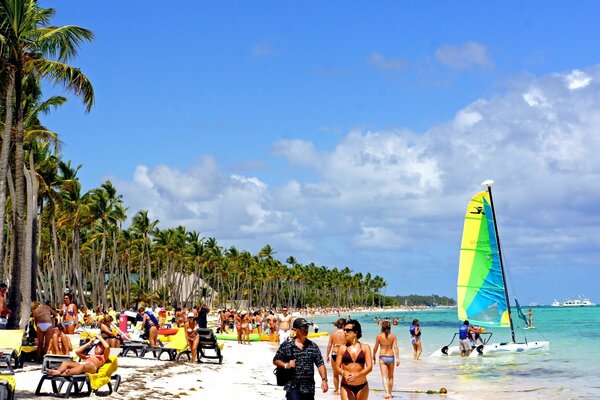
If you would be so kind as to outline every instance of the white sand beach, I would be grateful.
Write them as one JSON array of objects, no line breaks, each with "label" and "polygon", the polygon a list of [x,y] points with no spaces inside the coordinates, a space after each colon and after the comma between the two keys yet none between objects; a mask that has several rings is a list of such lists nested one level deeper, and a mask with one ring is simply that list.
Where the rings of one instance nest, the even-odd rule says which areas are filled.
[{"label": "white sand beach", "polygon": [[[222,366],[209,359],[198,365],[181,362],[159,361],[148,358],[142,359],[130,357],[120,358],[118,372],[123,379],[118,392],[107,398],[130,399],[244,399],[279,400],[284,399],[284,393],[281,387],[276,386],[272,360],[277,345],[266,342],[254,342],[250,345],[240,345],[232,341],[225,341],[223,352],[224,358]],[[407,364],[397,369],[395,387],[398,391],[394,398],[410,399],[457,398],[451,395],[447,396],[430,395],[415,393],[416,390],[435,390],[440,389],[421,368],[414,369],[412,360],[406,360]],[[40,367],[28,363],[23,370],[16,373],[17,387],[15,399],[50,399],[55,397],[43,396],[35,397],[34,393],[41,376]],[[379,367],[375,365],[373,371],[369,376],[371,391],[369,399],[382,399],[383,395]],[[332,394],[332,388],[324,395],[317,386],[316,400],[340,398]],[[315,339],[323,350],[327,343],[327,337]],[[332,382],[331,365],[327,364],[330,386]],[[45,383],[44,391],[51,391],[50,383]],[[425,385],[428,380],[430,387],[418,387]],[[100,394],[91,397],[105,397]],[[316,382],[320,381],[316,373]],[[106,390],[105,386],[101,392]]]}]

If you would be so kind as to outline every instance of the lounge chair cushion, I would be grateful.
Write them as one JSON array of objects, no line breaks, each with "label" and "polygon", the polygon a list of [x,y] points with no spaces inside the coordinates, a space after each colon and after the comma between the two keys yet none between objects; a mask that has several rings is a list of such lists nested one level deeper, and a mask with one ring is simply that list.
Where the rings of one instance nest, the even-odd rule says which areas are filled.
[{"label": "lounge chair cushion", "polygon": [[111,375],[116,372],[118,366],[117,357],[115,356],[110,356],[108,361],[94,374],[87,374],[90,380],[91,388],[94,391],[98,390],[101,387],[109,383]]}]

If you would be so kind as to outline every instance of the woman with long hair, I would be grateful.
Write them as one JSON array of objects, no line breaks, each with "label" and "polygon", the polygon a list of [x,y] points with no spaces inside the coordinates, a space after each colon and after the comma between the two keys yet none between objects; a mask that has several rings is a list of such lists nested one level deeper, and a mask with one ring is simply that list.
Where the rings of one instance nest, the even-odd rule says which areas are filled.
[{"label": "woman with long hair", "polygon": [[410,325],[411,343],[413,348],[413,352],[414,360],[419,360],[422,351],[421,332],[420,323],[418,319],[414,319],[411,326]]},{"label": "woman with long hair", "polygon": [[[344,327],[346,324],[346,318],[340,318],[333,324],[337,329],[330,334],[326,354],[326,359],[328,363],[332,363],[333,367],[337,358],[337,354],[340,347],[346,343],[346,340],[344,331]],[[340,382],[340,375],[334,371],[333,376],[334,391],[332,393],[336,395],[339,394]]]},{"label": "woman with long hair", "polygon": [[64,302],[61,311],[62,323],[65,329],[65,334],[74,334],[75,330],[79,327],[78,318],[78,310],[76,304],[73,303],[72,294],[70,293],[64,293]]},{"label": "woman with long hair", "polygon": [[396,336],[391,331],[391,325],[389,321],[386,320],[381,323],[381,333],[376,337],[376,341],[373,350],[373,359],[376,359],[376,355],[379,348],[381,346],[379,361],[383,385],[386,394],[383,399],[388,399],[392,398],[392,392],[394,377],[394,372],[395,366],[399,366],[399,351]]},{"label": "woman with long hair", "polygon": [[344,327],[346,341],[345,345],[340,346],[336,360],[334,373],[339,373],[342,377],[341,388],[340,392],[342,400],[365,400],[368,398],[369,388],[366,377],[372,370],[372,355],[370,345],[358,341],[362,336],[362,329],[360,323],[356,320],[350,319]]},{"label": "woman with long hair", "polygon": [[53,328],[53,332],[49,346],[46,354],[65,355],[69,354],[72,349],[71,343],[69,339],[64,332],[65,328],[62,324],[58,324]]},{"label": "woman with long hair", "polygon": [[113,331],[113,325],[112,327],[113,318],[109,315],[105,315],[99,323],[100,327],[101,337],[108,343],[111,348],[121,348],[121,342],[118,335]]},{"label": "woman with long hair", "polygon": [[[71,361],[63,361],[57,370],[47,369],[47,375],[54,376],[62,375],[67,376],[78,375],[86,373],[93,374],[97,372],[99,368],[107,362],[110,354],[110,348],[107,342],[99,336],[96,340],[90,341],[77,349],[75,351],[81,362]],[[94,347],[94,349],[89,355],[88,353],[90,347]]]}]

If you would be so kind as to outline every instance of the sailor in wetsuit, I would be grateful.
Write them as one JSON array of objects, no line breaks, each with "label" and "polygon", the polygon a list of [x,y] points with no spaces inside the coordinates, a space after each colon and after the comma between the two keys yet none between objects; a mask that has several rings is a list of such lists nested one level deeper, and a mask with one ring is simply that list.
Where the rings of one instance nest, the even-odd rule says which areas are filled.
[{"label": "sailor in wetsuit", "polygon": [[346,345],[342,345],[339,349],[335,365],[335,372],[341,374],[342,378],[341,389],[341,396],[343,400],[364,400],[368,398],[369,390],[368,383],[366,377],[372,370],[373,366],[372,357],[372,353],[369,345],[358,341],[362,336],[362,331],[360,323],[356,320],[351,319],[347,323],[344,328],[346,340]]}]

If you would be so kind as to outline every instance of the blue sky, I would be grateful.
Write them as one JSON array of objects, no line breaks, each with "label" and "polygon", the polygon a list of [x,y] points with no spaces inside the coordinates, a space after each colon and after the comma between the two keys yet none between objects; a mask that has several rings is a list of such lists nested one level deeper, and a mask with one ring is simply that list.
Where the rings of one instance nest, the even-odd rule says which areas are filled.
[{"label": "blue sky", "polygon": [[[93,30],[97,39],[83,46],[74,63],[88,75],[96,90],[96,105],[89,115],[76,98],[43,121],[61,135],[64,157],[84,166],[79,175],[88,190],[109,178],[117,185],[132,213],[145,208],[166,227],[182,225],[218,239],[222,244],[256,251],[268,242],[282,260],[293,254],[300,261],[378,273],[389,282],[388,294],[433,293],[454,296],[462,221],[467,203],[484,179],[496,179],[495,193],[500,231],[514,287],[522,301],[540,303],[585,294],[600,302],[599,202],[600,100],[600,35],[595,18],[600,8],[596,2],[584,1],[568,6],[559,1],[485,4],[478,2],[301,2],[219,3],[111,2],[90,0],[41,2],[58,10],[53,24],[74,24]],[[47,88],[47,94],[61,93],[59,89]]]}]

